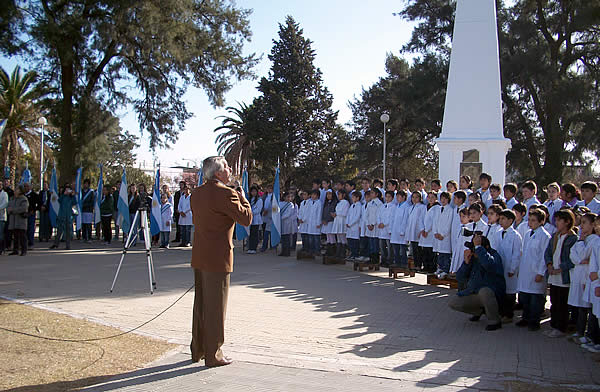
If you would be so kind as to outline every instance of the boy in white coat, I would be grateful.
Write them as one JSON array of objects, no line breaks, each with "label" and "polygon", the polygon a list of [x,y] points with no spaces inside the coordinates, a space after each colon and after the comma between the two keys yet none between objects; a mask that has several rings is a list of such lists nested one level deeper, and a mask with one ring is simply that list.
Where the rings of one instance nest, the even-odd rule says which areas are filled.
[{"label": "boy in white coat", "polygon": [[439,279],[444,279],[449,272],[450,268],[452,248],[452,240],[451,235],[453,219],[454,215],[453,210],[449,205],[451,195],[447,192],[442,192],[440,196],[441,205],[436,207],[436,213],[433,218],[432,232],[434,233],[434,244],[433,249],[437,256],[438,269],[436,273]]},{"label": "boy in white coat", "polygon": [[301,194],[302,200],[298,208],[298,214],[299,232],[301,237],[302,245],[302,249],[301,247],[302,252],[307,252],[309,248],[308,231],[308,226],[305,215],[306,215],[308,208],[307,203],[310,201],[308,193],[303,191]]},{"label": "boy in white coat", "polygon": [[[469,216],[469,212],[467,207],[463,207],[460,211],[458,215],[460,220],[460,225],[457,230],[452,230],[452,249],[453,249],[451,261],[450,272],[454,274],[459,270],[462,265],[464,261],[464,250],[463,252],[465,242],[471,241],[471,236],[468,237],[464,235],[463,229],[467,227],[470,222]],[[459,291],[463,288],[459,287]]]},{"label": "boy in white coat", "polygon": [[411,206],[406,200],[407,198],[407,192],[404,190],[399,190],[396,195],[396,199],[397,203],[394,208],[392,218],[390,242],[393,250],[394,264],[401,267],[406,268],[408,267],[407,249],[408,249],[407,242],[405,235],[407,224],[408,211]]},{"label": "boy in white coat", "polygon": [[518,278],[517,289],[519,293],[519,300],[523,307],[523,314],[522,318],[516,325],[520,327],[528,327],[530,331],[536,331],[540,329],[540,319],[544,309],[545,298],[547,283],[545,276],[547,269],[544,258],[544,254],[551,237],[549,233],[542,227],[545,219],[545,213],[540,210],[532,210],[529,215],[528,220],[530,229],[523,238],[523,249],[522,256],[518,271]]},{"label": "boy in white coat", "polygon": [[549,212],[548,221],[553,225],[555,224],[554,217],[554,213],[562,207],[563,203],[560,199],[560,195],[561,191],[560,185],[555,182],[548,185],[547,188],[548,200],[545,201],[544,204],[547,208]]},{"label": "boy in white coat", "polygon": [[386,203],[379,207],[377,221],[377,235],[380,243],[381,261],[382,266],[387,267],[392,261],[392,256],[390,240],[391,234],[391,225],[392,214],[395,206],[394,201],[395,196],[394,191],[386,191],[385,198]]},{"label": "boy in white coat", "polygon": [[591,181],[586,181],[581,186],[581,193],[583,200],[579,201],[576,205],[583,206],[589,208],[591,212],[596,214],[600,214],[600,202],[595,197],[598,191],[598,187],[596,183]]},{"label": "boy in white coat", "polygon": [[169,202],[167,194],[162,193],[161,198],[161,214],[160,237],[160,248],[169,248],[169,243],[172,223],[173,213],[173,209],[171,203]]},{"label": "boy in white coat", "polygon": [[369,239],[369,255],[372,263],[379,264],[379,247],[378,230],[377,226],[378,222],[378,215],[379,209],[384,203],[380,200],[381,194],[378,188],[371,191],[371,200],[368,202],[366,210],[366,235]]},{"label": "boy in white coat", "polygon": [[192,212],[190,202],[191,197],[189,187],[186,185],[180,197],[178,205],[179,217],[178,225],[181,226],[181,238],[182,240],[179,246],[183,247],[187,247],[191,246],[191,230],[193,223]]},{"label": "boy in white coat", "polygon": [[432,273],[435,271],[435,257],[433,251],[433,245],[434,239],[432,230],[434,211],[434,207],[439,205],[438,199],[441,192],[429,192],[427,210],[424,220],[424,227],[420,236],[419,245],[422,251],[423,265],[423,269],[425,272]]},{"label": "boy in white coat", "polygon": [[[537,204],[541,204],[536,196],[537,192],[537,186],[535,182],[530,180],[525,182],[522,186],[522,192],[524,200],[523,202],[527,209],[527,214],[529,213],[530,207]],[[528,221],[528,215],[525,214],[524,220]]]},{"label": "boy in white coat", "polygon": [[297,209],[293,201],[293,195],[288,191],[284,196],[284,201],[280,203],[281,231],[281,238],[282,250],[279,256],[290,257],[292,234],[297,233]]},{"label": "boy in white coat", "polygon": [[427,206],[421,201],[422,194],[419,192],[413,192],[411,198],[412,204],[408,210],[408,217],[405,235],[407,243],[411,246],[411,248],[414,264],[416,269],[421,271],[423,264],[423,260],[421,250],[419,243],[420,236],[424,228],[424,220],[427,210]]},{"label": "boy in white coat", "polygon": [[321,230],[322,208],[322,204],[320,200],[320,190],[316,189],[311,191],[311,199],[306,202],[306,212],[302,215],[307,226],[307,233],[309,241],[309,252],[314,256],[320,255],[320,240]]},{"label": "boy in white coat", "polygon": [[488,219],[488,224],[487,231],[483,233],[488,239],[490,241],[490,245],[493,249],[498,250],[499,243],[501,238],[495,234],[502,230],[501,226],[499,223],[500,214],[504,209],[498,204],[493,204],[488,207],[487,213]]},{"label": "boy in white coat", "polygon": [[361,202],[362,195],[359,190],[352,192],[352,204],[348,210],[346,221],[346,235],[351,254],[349,259],[353,261],[359,259],[361,227],[362,213],[363,210]]},{"label": "boy in white coat", "polygon": [[498,244],[496,248],[501,257],[503,263],[506,286],[506,293],[503,304],[501,306],[501,314],[503,317],[503,323],[511,323],[514,316],[514,310],[518,283],[518,279],[517,275],[522,256],[523,240],[519,233],[512,227],[516,217],[514,212],[508,208],[499,212],[499,224],[501,229],[494,234],[496,244]]}]

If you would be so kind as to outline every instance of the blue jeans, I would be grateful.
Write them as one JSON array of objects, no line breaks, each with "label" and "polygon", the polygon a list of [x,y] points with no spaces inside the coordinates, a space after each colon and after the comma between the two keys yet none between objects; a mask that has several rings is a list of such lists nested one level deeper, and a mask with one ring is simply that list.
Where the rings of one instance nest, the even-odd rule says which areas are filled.
[{"label": "blue jeans", "polygon": [[309,235],[309,239],[310,243],[309,248],[310,252],[314,255],[318,255],[320,252],[320,235],[318,234],[316,235]]},{"label": "blue jeans", "polygon": [[437,260],[438,268],[442,270],[443,272],[448,273],[449,273],[450,266],[451,262],[451,254],[447,253],[438,253],[437,256]]},{"label": "blue jeans", "polygon": [[360,239],[360,255],[364,257],[368,257],[369,255],[369,238],[364,236],[361,236]]},{"label": "blue jeans", "polygon": [[394,264],[395,264],[402,267],[408,267],[407,246],[406,244],[392,244],[393,251],[394,257]]},{"label": "blue jeans", "polygon": [[348,238],[347,241],[348,241],[348,245],[350,249],[351,255],[351,257],[355,258],[359,256],[359,252],[360,240],[358,239],[354,239]]},{"label": "blue jeans", "polygon": [[36,219],[35,214],[33,215],[28,216],[27,237],[28,244],[29,246],[33,246],[34,242],[35,226],[35,224]]},{"label": "blue jeans", "polygon": [[266,251],[269,245],[270,239],[270,231],[265,230],[263,237],[263,245],[262,243],[261,251]]},{"label": "blue jeans", "polygon": [[529,293],[519,292],[519,300],[523,307],[523,319],[527,321],[529,326],[539,326],[541,316],[544,310],[545,298],[545,294],[533,294]]},{"label": "blue jeans", "polygon": [[190,243],[191,241],[191,229],[192,225],[180,225],[181,227],[181,243],[186,245]]},{"label": "blue jeans", "polygon": [[301,233],[302,248],[302,251],[307,251],[309,248],[309,235],[305,233]]},{"label": "blue jeans", "polygon": [[388,239],[379,239],[381,254],[381,262],[385,264],[389,263],[392,259],[392,250],[390,244],[390,240]]},{"label": "blue jeans", "polygon": [[368,237],[369,243],[369,254],[372,255],[377,254],[379,251],[379,239],[375,237]]},{"label": "blue jeans", "polygon": [[170,231],[161,231],[160,234],[160,246],[161,246],[165,247],[169,245],[170,233]]},{"label": "blue jeans", "polygon": [[258,225],[251,225],[250,228],[249,242],[248,243],[249,250],[256,251],[258,246],[259,238],[259,230],[260,226]]}]

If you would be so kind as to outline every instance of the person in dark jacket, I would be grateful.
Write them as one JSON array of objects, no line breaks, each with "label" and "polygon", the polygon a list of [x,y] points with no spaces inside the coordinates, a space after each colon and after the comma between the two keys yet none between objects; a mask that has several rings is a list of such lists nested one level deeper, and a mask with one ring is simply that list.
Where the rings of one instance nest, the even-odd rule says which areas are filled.
[{"label": "person in dark jacket", "polygon": [[459,269],[456,274],[458,282],[466,288],[458,292],[458,294],[449,301],[449,307],[455,310],[473,315],[470,320],[475,322],[479,320],[484,311],[489,321],[486,331],[496,330],[502,327],[499,306],[505,295],[506,286],[502,261],[500,255],[491,247],[488,239],[480,235],[475,235],[472,242],[474,249],[466,250],[464,263]]},{"label": "person in dark jacket", "polygon": [[111,225],[114,208],[114,205],[110,187],[108,186],[104,186],[101,197],[100,209],[102,230],[103,237],[105,244],[110,245],[112,238],[112,230]]},{"label": "person in dark jacket", "polygon": [[34,240],[36,221],[36,215],[39,205],[38,194],[35,192],[33,190],[30,183],[24,183],[23,185],[25,193],[24,195],[27,197],[29,205],[27,215],[27,220],[28,220],[26,233],[27,237],[27,244],[30,249],[34,246]]},{"label": "person in dark jacket", "polygon": [[176,229],[176,234],[175,238],[173,242],[181,242],[181,230],[178,223],[179,219],[178,204],[182,193],[186,185],[185,181],[180,181],[179,184],[180,189],[175,192],[173,203],[174,201],[173,208],[173,219]]},{"label": "person in dark jacket", "polygon": [[69,250],[71,241],[73,220],[73,208],[77,203],[74,192],[70,184],[66,184],[61,191],[61,195],[58,198],[59,207],[58,214],[56,218],[57,230],[54,243],[49,249],[54,249],[58,248],[61,238],[64,234],[66,245],[66,249]]},{"label": "person in dark jacket", "polygon": [[9,201],[7,209],[9,225],[8,223],[9,230],[13,232],[14,240],[13,252],[9,255],[15,255],[19,254],[18,249],[20,249],[20,256],[25,256],[27,252],[27,238],[26,234],[28,222],[28,198],[24,195],[25,191],[25,187],[23,185],[19,185],[16,189],[14,198]]},{"label": "person in dark jacket", "polygon": [[92,238],[92,226],[94,223],[94,221],[95,192],[90,188],[90,179],[85,179],[82,186],[81,195],[81,209],[82,231],[82,237],[83,241],[89,243]]},{"label": "person in dark jacket", "polygon": [[47,183],[45,183],[42,190],[40,191],[38,199],[39,199],[40,222],[39,227],[39,242],[47,242],[50,240],[52,233],[52,229],[50,220],[49,216],[50,204],[50,195],[49,188]]},{"label": "person in dark jacket", "polygon": [[[140,198],[135,184],[132,184],[129,186],[128,201],[130,220],[130,233],[133,229],[133,237],[134,239],[132,243],[134,247],[137,243],[137,234],[139,227],[140,219],[135,220],[135,215],[140,207]],[[124,242],[127,239],[124,232]]]}]

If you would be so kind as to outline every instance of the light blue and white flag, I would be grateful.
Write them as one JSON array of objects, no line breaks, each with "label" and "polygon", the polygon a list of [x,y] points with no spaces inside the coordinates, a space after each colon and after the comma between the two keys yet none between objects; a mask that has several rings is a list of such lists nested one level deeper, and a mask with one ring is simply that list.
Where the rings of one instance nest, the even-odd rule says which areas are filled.
[{"label": "light blue and white flag", "polygon": [[150,229],[152,236],[156,235],[160,233],[161,219],[161,207],[160,184],[160,166],[156,173],[155,180],[152,198],[152,203],[150,219]]},{"label": "light blue and white flag", "polygon": [[81,185],[82,171],[81,167],[77,170],[75,186],[74,192],[75,190],[76,205],[75,207],[77,211],[76,222],[76,230],[81,230],[82,220],[81,216],[82,208]]},{"label": "light blue and white flag", "polygon": [[[248,237],[249,235],[249,227],[243,226],[238,223],[236,223],[236,237],[238,240],[242,240]],[[242,187],[244,194],[245,197],[248,198],[248,174],[246,170],[244,170],[242,178]]]},{"label": "light blue and white flag", "polygon": [[272,212],[271,235],[271,246],[273,247],[277,246],[280,242],[281,238],[281,222],[279,201],[280,199],[280,181],[279,177],[280,173],[279,165],[276,170],[275,180],[273,189]]},{"label": "light blue and white flag", "polygon": [[7,119],[4,119],[0,120],[0,139],[5,129],[7,123]]},{"label": "light blue and white flag", "polygon": [[59,202],[58,187],[56,169],[57,168],[53,167],[52,172],[49,189],[50,193],[50,203],[49,216],[52,227],[57,227],[57,217],[59,212],[60,204]]},{"label": "light blue and white flag", "polygon": [[100,168],[100,173],[98,183],[94,208],[94,223],[98,225],[101,221],[101,216],[100,207],[102,202],[103,194],[103,168],[101,164],[98,164],[99,170]]},{"label": "light blue and white flag", "polygon": [[120,228],[122,229],[124,233],[128,233],[130,229],[129,205],[128,200],[128,190],[126,176],[125,167],[123,171],[120,190],[119,191],[119,197],[117,205],[118,209],[119,216],[118,220]]},{"label": "light blue and white flag", "polygon": [[31,173],[28,167],[28,163],[26,160],[26,166],[22,173],[22,175],[19,184],[20,185],[27,183],[31,184]]},{"label": "light blue and white flag", "polygon": [[203,183],[203,172],[201,169],[198,173],[198,182],[197,186],[201,186]]}]

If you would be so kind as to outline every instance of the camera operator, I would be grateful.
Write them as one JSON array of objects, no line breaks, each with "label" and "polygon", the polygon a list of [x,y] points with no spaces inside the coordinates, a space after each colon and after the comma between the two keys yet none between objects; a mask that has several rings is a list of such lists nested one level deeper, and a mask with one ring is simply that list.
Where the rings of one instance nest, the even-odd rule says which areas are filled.
[{"label": "camera operator", "polygon": [[502,260],[498,253],[490,247],[489,240],[476,231],[472,242],[465,243],[466,248],[464,263],[457,272],[457,280],[465,289],[458,292],[456,296],[449,301],[449,307],[455,310],[474,315],[469,320],[475,322],[479,320],[484,311],[489,321],[486,331],[493,331],[501,328],[501,320],[499,310],[499,305],[504,297],[506,289]]}]

